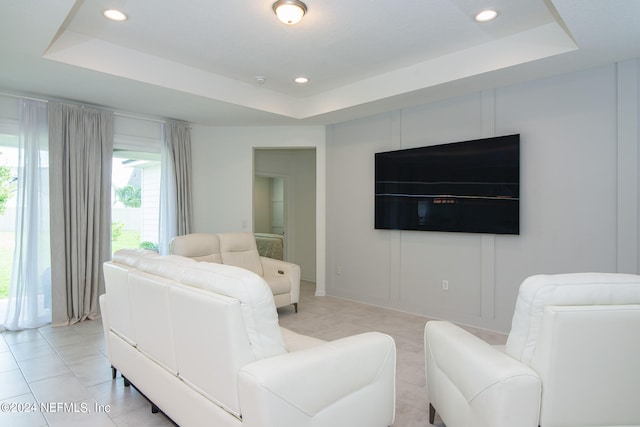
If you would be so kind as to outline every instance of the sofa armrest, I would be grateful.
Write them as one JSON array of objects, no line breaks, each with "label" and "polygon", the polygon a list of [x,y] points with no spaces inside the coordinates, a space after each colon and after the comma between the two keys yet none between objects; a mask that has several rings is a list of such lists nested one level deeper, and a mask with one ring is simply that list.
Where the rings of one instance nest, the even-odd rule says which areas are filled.
[{"label": "sofa armrest", "polygon": [[261,256],[260,259],[262,265],[264,278],[268,281],[269,277],[285,276],[288,277],[291,283],[291,302],[296,304],[299,300],[300,286],[300,279],[301,273],[299,265],[284,261]]},{"label": "sofa armrest", "polygon": [[447,425],[467,425],[468,420],[474,420],[473,425],[499,427],[538,427],[540,404],[541,382],[539,376],[530,368],[498,350],[482,340],[452,323],[441,321],[429,321],[425,327],[425,370],[429,401]]},{"label": "sofa armrest", "polygon": [[287,427],[348,425],[353,427],[390,426],[393,422],[395,411],[395,374],[396,358],[395,343],[391,337],[377,332],[370,332],[332,341],[315,347],[261,360],[245,366],[239,373],[239,393],[244,426]]},{"label": "sofa armrest", "polygon": [[109,318],[107,297],[106,294],[101,294],[99,297],[99,303],[101,315],[101,324],[102,322],[104,336],[108,359],[111,360],[111,352],[109,336],[110,325]]}]

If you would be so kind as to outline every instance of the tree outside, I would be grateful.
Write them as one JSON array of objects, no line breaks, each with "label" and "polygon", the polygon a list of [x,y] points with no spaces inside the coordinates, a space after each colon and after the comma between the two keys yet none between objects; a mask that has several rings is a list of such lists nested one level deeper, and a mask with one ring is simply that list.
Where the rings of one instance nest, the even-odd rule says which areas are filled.
[{"label": "tree outside", "polygon": [[6,204],[12,195],[16,188],[16,184],[15,179],[12,175],[11,169],[7,166],[2,165],[0,168],[0,215],[3,215],[5,212]]},{"label": "tree outside", "polygon": [[142,191],[140,187],[135,187],[131,185],[127,185],[121,188],[116,188],[115,191],[117,197],[120,202],[122,202],[125,207],[134,208],[138,208],[141,206],[142,196]]}]

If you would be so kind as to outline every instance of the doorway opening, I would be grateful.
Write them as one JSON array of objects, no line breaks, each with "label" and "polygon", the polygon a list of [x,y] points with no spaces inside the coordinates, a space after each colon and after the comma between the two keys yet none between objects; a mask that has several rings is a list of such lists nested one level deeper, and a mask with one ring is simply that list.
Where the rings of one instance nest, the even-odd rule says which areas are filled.
[{"label": "doorway opening", "polygon": [[301,279],[316,283],[316,148],[260,148],[254,149],[253,212],[253,227],[255,233],[261,233],[283,237],[283,259],[299,265],[301,269]]}]

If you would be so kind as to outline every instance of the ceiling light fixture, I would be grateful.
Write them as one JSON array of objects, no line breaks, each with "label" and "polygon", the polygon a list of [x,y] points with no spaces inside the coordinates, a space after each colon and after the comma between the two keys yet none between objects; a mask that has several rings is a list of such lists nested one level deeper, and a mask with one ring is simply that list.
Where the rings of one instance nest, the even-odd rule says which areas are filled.
[{"label": "ceiling light fixture", "polygon": [[128,18],[126,14],[118,10],[114,9],[104,10],[103,14],[106,18],[115,21],[119,22],[126,21]]},{"label": "ceiling light fixture", "polygon": [[485,10],[475,15],[475,20],[478,22],[487,22],[492,20],[496,18],[498,14],[498,12],[494,10]]},{"label": "ceiling light fixture", "polygon": [[288,25],[298,24],[307,11],[307,7],[301,0],[277,0],[272,7],[274,12],[280,21]]},{"label": "ceiling light fixture", "polygon": [[309,79],[306,77],[301,77],[303,76],[294,78],[294,82],[300,84],[304,84],[309,82]]}]

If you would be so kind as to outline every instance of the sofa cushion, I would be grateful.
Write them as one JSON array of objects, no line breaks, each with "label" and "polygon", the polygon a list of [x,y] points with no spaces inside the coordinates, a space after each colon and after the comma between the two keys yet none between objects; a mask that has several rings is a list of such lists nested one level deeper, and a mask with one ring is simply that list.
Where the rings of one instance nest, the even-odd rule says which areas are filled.
[{"label": "sofa cushion", "polygon": [[251,347],[256,359],[260,359],[286,353],[286,346],[278,322],[278,317],[272,292],[267,283],[259,276],[245,269],[224,264],[202,263],[197,263],[193,266],[186,267],[182,274],[182,283],[234,298],[240,301],[242,314]]},{"label": "sofa cushion", "polygon": [[264,274],[254,235],[250,233],[223,233],[218,235],[220,243],[220,252],[222,263],[246,269],[251,271],[261,276]]},{"label": "sofa cushion", "polygon": [[180,281],[184,267],[196,264],[195,260],[175,255],[161,255],[154,257],[142,258],[138,263],[138,269],[144,272],[155,275],[175,281]]},{"label": "sofa cushion", "polygon": [[169,279],[160,277],[137,270],[129,272],[129,297],[131,302],[133,326],[136,336],[136,345],[137,349],[160,365],[174,374],[178,374],[178,367],[175,354],[175,348],[172,331],[172,320],[170,314],[170,303],[168,293],[173,281]]},{"label": "sofa cushion", "polygon": [[288,352],[293,352],[303,350],[321,345],[326,343],[326,341],[316,338],[305,335],[299,334],[290,330],[286,328],[281,327],[282,334],[287,348]]},{"label": "sofa cushion", "polygon": [[220,254],[220,243],[217,235],[208,233],[195,233],[182,236],[177,236],[171,240],[169,249],[170,253],[175,254],[194,259],[195,261],[221,263],[222,261]]},{"label": "sofa cushion", "polygon": [[113,262],[136,268],[138,268],[139,264],[141,260],[147,258],[152,258],[160,255],[156,252],[151,250],[141,249],[122,249],[115,252],[113,256]]},{"label": "sofa cushion", "polygon": [[278,322],[278,317],[271,288],[261,277],[246,269],[229,265],[204,262],[198,262],[193,259],[175,255],[168,255],[162,256],[153,251],[135,250],[119,250],[114,256],[114,262],[118,261],[127,265],[135,265],[142,272],[158,276],[174,282],[178,282],[213,292],[239,300],[247,334],[254,354],[257,359],[273,356],[287,351]]},{"label": "sofa cushion", "polygon": [[506,344],[506,353],[529,366],[536,347],[536,343],[540,329],[544,307],[550,305],[596,305],[619,304],[640,304],[640,276],[628,274],[610,273],[574,273],[572,274],[540,275],[528,277],[521,285],[516,303],[511,329]]}]

